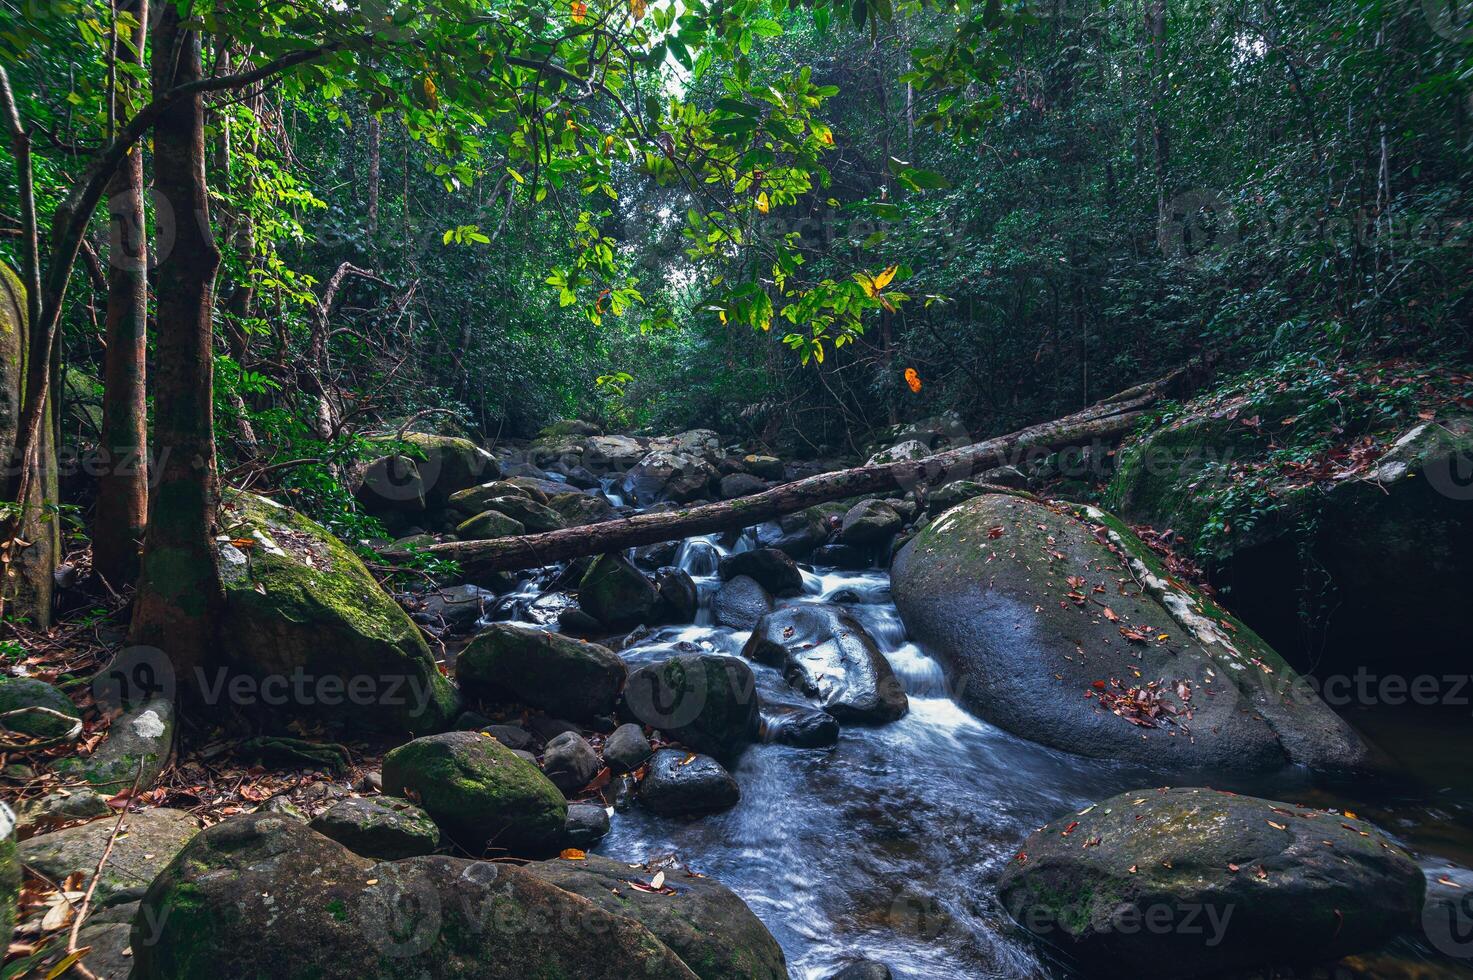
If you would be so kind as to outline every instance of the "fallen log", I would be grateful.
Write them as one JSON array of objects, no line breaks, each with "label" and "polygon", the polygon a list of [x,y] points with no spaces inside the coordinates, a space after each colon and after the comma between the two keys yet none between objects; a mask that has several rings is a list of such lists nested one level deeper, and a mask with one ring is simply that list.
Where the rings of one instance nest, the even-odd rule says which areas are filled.
[{"label": "fallen log", "polygon": [[825,473],[735,500],[651,513],[545,533],[488,540],[440,543],[427,550],[437,558],[454,560],[475,571],[507,571],[538,567],[568,559],[756,525],[822,503],[878,492],[931,488],[979,475],[987,470],[1021,460],[1029,453],[1052,452],[1098,440],[1116,438],[1126,434],[1183,374],[1179,371],[1158,381],[1129,390],[1071,416],[922,459]]}]

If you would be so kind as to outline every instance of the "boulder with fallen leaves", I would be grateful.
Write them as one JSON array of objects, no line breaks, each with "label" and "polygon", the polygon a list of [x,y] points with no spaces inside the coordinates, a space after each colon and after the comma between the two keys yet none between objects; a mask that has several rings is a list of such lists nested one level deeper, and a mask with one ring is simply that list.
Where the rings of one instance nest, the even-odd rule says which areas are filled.
[{"label": "boulder with fallen leaves", "polygon": [[360,856],[294,820],[276,815],[249,815],[220,823],[197,836],[149,888],[132,930],[135,980],[192,980],[199,977],[269,977],[287,980],[414,976],[435,979],[473,976],[485,980],[520,980],[531,977],[577,977],[581,980],[693,980],[699,975],[635,916],[617,914],[513,864],[430,856],[381,863]]},{"label": "boulder with fallen leaves", "polygon": [[941,515],[901,551],[891,572],[894,600],[912,638],[928,645],[950,666],[958,700],[988,721],[1025,738],[1081,755],[1135,761],[1173,772],[1208,768],[1263,772],[1298,764],[1327,769],[1372,767],[1379,757],[1267,643],[1203,592],[1173,577],[1156,556],[1118,519],[1097,509],[1048,504],[999,493],[974,498]]},{"label": "boulder with fallen leaves", "polygon": [[1121,795],[1059,818],[1026,839],[998,882],[1002,903],[1021,926],[1088,964],[1093,973],[1186,977],[1249,969],[1318,964],[1376,948],[1420,926],[1426,886],[1422,871],[1406,852],[1371,825],[1350,815],[1199,788],[1142,790]]}]

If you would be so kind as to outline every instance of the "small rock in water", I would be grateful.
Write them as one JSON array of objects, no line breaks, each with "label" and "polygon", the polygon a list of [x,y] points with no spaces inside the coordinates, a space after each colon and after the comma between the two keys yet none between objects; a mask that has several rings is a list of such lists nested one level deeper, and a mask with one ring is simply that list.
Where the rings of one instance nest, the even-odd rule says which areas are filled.
[{"label": "small rock in water", "polygon": [[770,741],[800,748],[826,748],[837,744],[840,733],[839,721],[828,712],[806,706],[780,705],[765,710],[766,736]]},{"label": "small rock in water", "polygon": [[719,570],[722,581],[729,581],[739,576],[746,576],[754,580],[773,595],[782,596],[799,595],[803,589],[802,573],[792,558],[776,548],[762,548],[738,553],[721,560]]},{"label": "small rock in water", "polygon": [[888,965],[872,960],[861,960],[846,967],[832,976],[829,980],[892,980],[893,975]]},{"label": "small rock in water", "polygon": [[773,610],[773,600],[758,582],[748,576],[737,576],[721,586],[713,599],[713,613],[718,624],[736,630],[751,630],[762,616]]},{"label": "small rock in water", "polygon": [[566,843],[568,847],[582,849],[591,847],[608,835],[610,828],[610,819],[606,809],[603,805],[595,803],[578,803],[569,805],[566,832]]},{"label": "small rock in water", "polygon": [[643,806],[660,815],[696,815],[722,811],[734,806],[740,799],[740,788],[723,766],[711,757],[673,749],[663,749],[656,753],[650,763],[646,774],[639,784],[639,799]]},{"label": "small rock in water", "polygon": [[660,618],[669,623],[682,624],[694,622],[699,608],[699,595],[695,584],[688,572],[676,567],[662,567],[655,573],[654,581],[659,601]]},{"label": "small rock in water", "polygon": [[757,737],[760,721],[755,677],[750,667],[738,658],[708,654],[680,654],[662,662],[639,668],[631,674],[624,693],[626,709],[633,718],[698,751],[705,752],[725,760],[733,760]]}]

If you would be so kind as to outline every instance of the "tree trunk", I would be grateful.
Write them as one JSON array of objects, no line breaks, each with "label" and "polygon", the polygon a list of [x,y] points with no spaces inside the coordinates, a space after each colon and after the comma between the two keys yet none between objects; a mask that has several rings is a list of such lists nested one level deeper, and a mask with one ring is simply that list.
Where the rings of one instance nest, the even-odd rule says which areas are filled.
[{"label": "tree trunk", "polygon": [[547,533],[482,541],[441,543],[428,550],[438,558],[454,560],[476,571],[512,570],[541,566],[562,560],[726,530],[745,528],[822,503],[867,494],[908,489],[924,489],[977,476],[986,470],[1017,461],[1028,453],[1050,452],[1099,439],[1115,439],[1126,433],[1183,373],[1179,371],[1157,382],[1137,387],[1074,415],[921,460],[852,469],[820,475],[737,500],[627,518]]},{"label": "tree trunk", "polygon": [[[139,543],[146,523],[148,507],[146,401],[147,242],[144,211],[142,145],[134,145],[109,182],[107,192],[111,224],[101,445],[105,452],[104,469],[99,478],[93,545],[94,569],[115,588],[134,582],[138,572]],[[118,11],[132,14],[141,25],[148,22],[147,0],[124,0]],[[140,26],[136,35],[137,65],[144,66],[145,32]],[[125,80],[122,87],[131,89],[134,83]]]},{"label": "tree trunk", "polygon": [[[132,642],[160,647],[172,661],[181,696],[190,697],[195,668],[208,662],[224,594],[215,558],[213,523],[217,500],[212,401],[212,292],[221,257],[211,232],[204,164],[205,153],[202,98],[195,94],[172,106],[158,118],[154,133],[155,188],[171,204],[176,224],[174,247],[160,259],[156,275],[157,307],[156,422],[154,443],[159,460],[132,629]],[[155,95],[197,80],[202,73],[199,35],[184,26],[174,5],[166,4],[154,33],[153,82]]]},{"label": "tree trunk", "polygon": [[380,201],[381,141],[381,126],[377,113],[369,115],[368,126],[368,229],[371,237],[377,235]]}]

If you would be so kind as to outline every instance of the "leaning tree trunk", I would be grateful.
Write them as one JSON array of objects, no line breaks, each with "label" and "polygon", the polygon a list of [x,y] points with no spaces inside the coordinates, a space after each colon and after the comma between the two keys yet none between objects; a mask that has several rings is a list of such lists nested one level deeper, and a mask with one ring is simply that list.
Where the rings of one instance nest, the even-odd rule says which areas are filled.
[{"label": "leaning tree trunk", "polygon": [[[148,503],[145,369],[147,301],[147,244],[144,209],[142,147],[135,144],[124,159],[107,187],[111,223],[101,444],[105,454],[104,469],[99,479],[93,546],[94,569],[115,587],[134,582],[138,572],[139,543],[146,523]],[[148,22],[147,0],[123,0],[118,12],[132,14],[140,25]],[[134,39],[140,69],[145,63],[145,29],[139,26]],[[137,87],[125,79],[114,97]]]},{"label": "leaning tree trunk", "polygon": [[[172,661],[182,696],[189,697],[195,669],[208,662],[224,597],[212,536],[217,497],[212,401],[212,293],[221,256],[211,232],[204,164],[205,154],[202,99],[197,94],[175,104],[158,118],[154,133],[155,189],[170,204],[176,226],[173,247],[160,258],[156,274],[157,319],[154,446],[159,461],[132,627],[132,642],[161,648]],[[153,80],[155,95],[197,80],[202,73],[199,35],[184,25],[174,4],[166,4],[154,31]]]},{"label": "leaning tree trunk", "polygon": [[823,474],[737,500],[633,517],[535,535],[437,544],[427,550],[436,557],[453,560],[478,571],[511,570],[543,566],[556,561],[754,525],[819,504],[865,494],[912,489],[921,490],[976,476],[989,469],[1015,462],[1028,453],[1048,452],[1097,440],[1115,439],[1127,433],[1185,372],[1179,371],[1159,381],[1132,389],[1071,416],[919,460],[870,466]]}]

